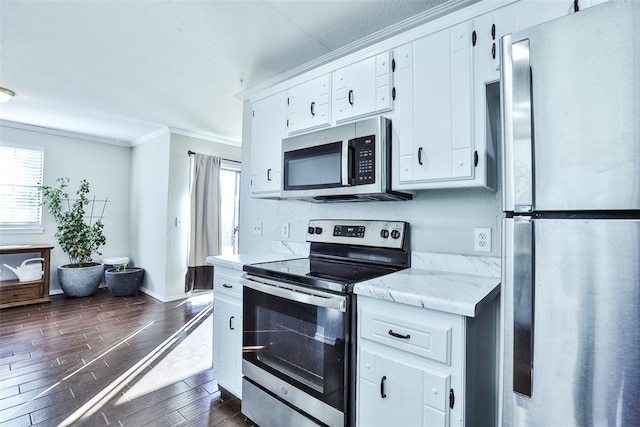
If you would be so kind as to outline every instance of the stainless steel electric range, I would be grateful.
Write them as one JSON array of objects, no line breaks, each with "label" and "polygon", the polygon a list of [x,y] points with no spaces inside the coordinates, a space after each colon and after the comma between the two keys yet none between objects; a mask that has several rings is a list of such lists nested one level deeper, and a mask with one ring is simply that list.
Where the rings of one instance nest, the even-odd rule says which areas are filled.
[{"label": "stainless steel electric range", "polygon": [[355,391],[355,328],[356,300],[352,290],[356,283],[408,268],[410,263],[409,240],[409,223],[393,221],[343,220],[310,220],[306,239],[310,244],[310,256],[306,258],[249,265],[244,266],[243,291],[243,361],[242,413],[261,426],[343,426],[352,424]]}]

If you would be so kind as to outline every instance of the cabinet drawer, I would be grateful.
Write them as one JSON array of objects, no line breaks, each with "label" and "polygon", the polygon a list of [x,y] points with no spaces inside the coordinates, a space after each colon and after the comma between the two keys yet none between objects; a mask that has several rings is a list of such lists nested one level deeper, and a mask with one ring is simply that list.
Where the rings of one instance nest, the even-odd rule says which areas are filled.
[{"label": "cabinet drawer", "polygon": [[0,304],[4,304],[16,302],[25,301],[41,298],[42,286],[40,283],[32,283],[26,284],[15,284],[7,286],[2,286],[0,289]]},{"label": "cabinet drawer", "polygon": [[239,282],[239,277],[217,273],[214,273],[214,294],[219,292],[238,298],[242,298],[242,286]]},{"label": "cabinet drawer", "polygon": [[452,327],[447,325],[421,322],[418,317],[410,316],[415,322],[385,316],[363,309],[361,315],[361,334],[362,338],[377,342],[408,352],[446,364],[451,364],[451,351]]}]

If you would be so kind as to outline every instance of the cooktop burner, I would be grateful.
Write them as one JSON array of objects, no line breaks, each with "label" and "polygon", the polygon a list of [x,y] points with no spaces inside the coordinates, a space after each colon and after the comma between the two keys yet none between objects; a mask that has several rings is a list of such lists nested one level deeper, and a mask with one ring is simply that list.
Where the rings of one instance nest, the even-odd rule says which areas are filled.
[{"label": "cooktop burner", "polygon": [[350,285],[397,271],[401,268],[388,267],[370,264],[356,263],[345,261],[330,260],[313,258],[304,258],[255,264],[245,266],[244,270],[250,274],[270,278],[285,280],[318,288],[344,293],[352,292]]}]

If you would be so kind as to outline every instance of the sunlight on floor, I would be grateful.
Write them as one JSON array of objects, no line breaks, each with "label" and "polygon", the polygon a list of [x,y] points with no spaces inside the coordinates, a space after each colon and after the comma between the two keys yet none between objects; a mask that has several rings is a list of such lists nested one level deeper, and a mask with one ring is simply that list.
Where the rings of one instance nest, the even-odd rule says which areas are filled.
[{"label": "sunlight on floor", "polygon": [[[206,306],[198,314],[142,359],[88,401],[80,408],[66,418],[59,426],[69,426],[81,419],[88,419],[110,400],[128,388],[113,405],[117,405],[134,399],[208,370],[212,368],[213,317],[212,292],[197,294],[177,305],[189,304]],[[186,333],[185,337],[180,336]]]},{"label": "sunlight on floor", "polygon": [[131,400],[164,387],[181,381],[194,375],[212,368],[212,347],[213,325],[212,316],[209,316],[180,343],[138,380],[115,404],[121,403],[125,399]]}]

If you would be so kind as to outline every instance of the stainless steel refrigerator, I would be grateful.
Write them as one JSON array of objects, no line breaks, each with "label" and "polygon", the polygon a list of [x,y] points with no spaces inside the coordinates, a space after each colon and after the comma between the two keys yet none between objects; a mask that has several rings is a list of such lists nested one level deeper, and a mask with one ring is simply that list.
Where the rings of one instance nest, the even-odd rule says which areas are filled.
[{"label": "stainless steel refrigerator", "polygon": [[502,350],[501,424],[505,426],[640,426],[640,0],[613,1],[504,37],[502,47],[503,188],[503,237]]}]

